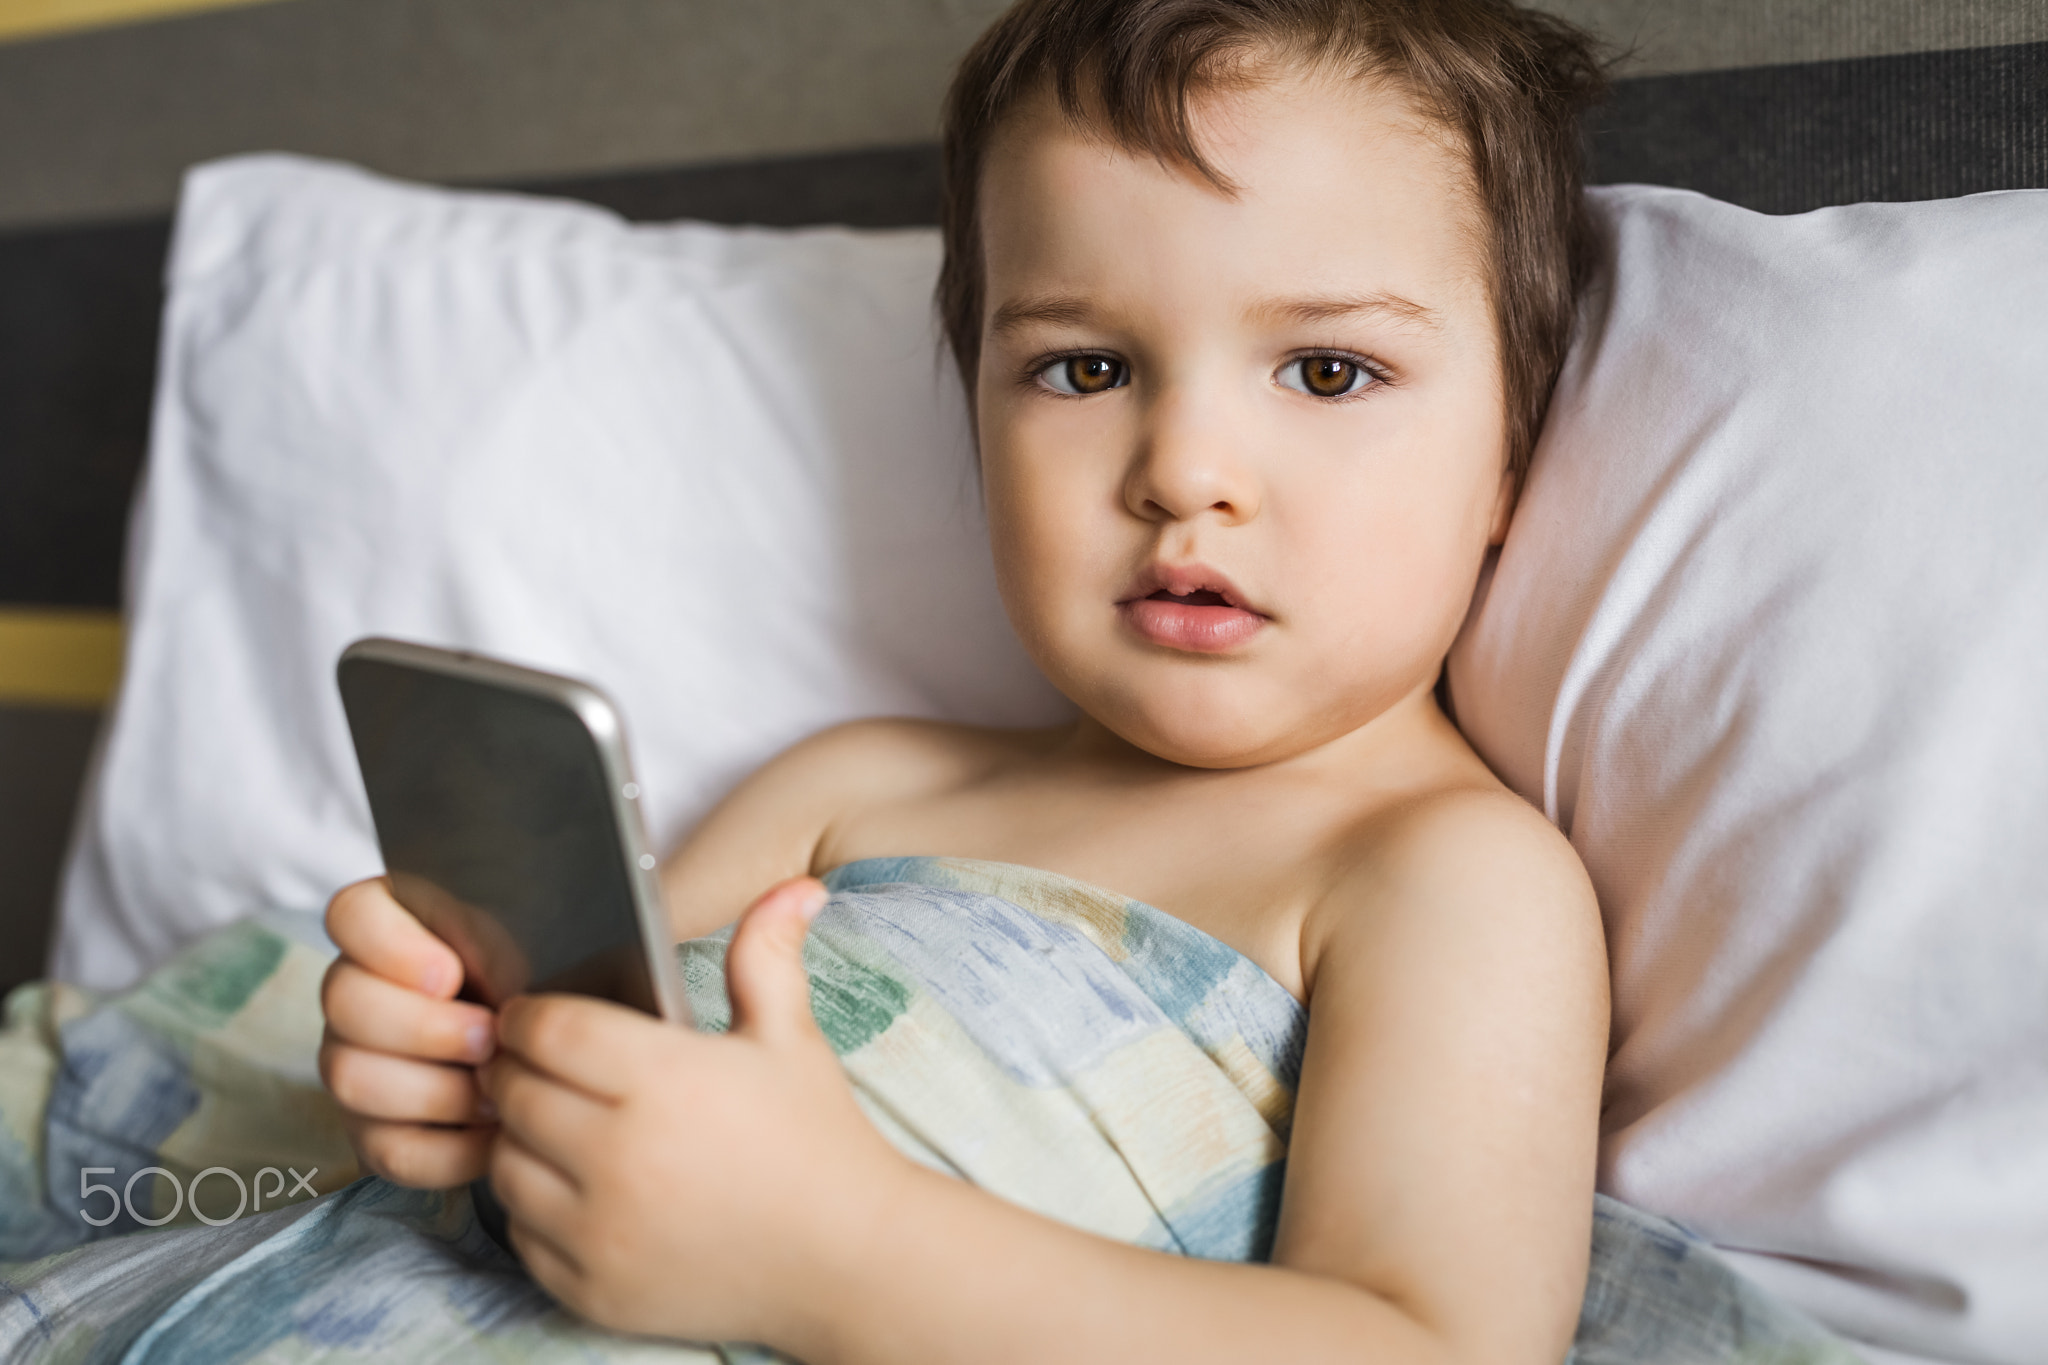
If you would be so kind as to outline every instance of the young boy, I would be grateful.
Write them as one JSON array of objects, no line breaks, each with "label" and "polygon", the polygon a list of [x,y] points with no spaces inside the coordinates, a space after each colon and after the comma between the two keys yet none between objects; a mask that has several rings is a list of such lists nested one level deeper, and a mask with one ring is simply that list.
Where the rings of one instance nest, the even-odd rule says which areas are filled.
[{"label": "young boy", "polygon": [[[1488,547],[1501,539],[1568,332],[1579,219],[1575,113],[1599,78],[1582,37],[1499,0],[1023,0],[968,55],[949,101],[947,252],[940,304],[973,404],[997,575],[1010,619],[1037,663],[1084,713],[1072,727],[1028,734],[884,720],[842,727],[797,745],[735,790],[668,862],[663,880],[679,938],[741,919],[726,965],[735,1023],[726,1036],[692,1035],[594,1000],[538,996],[491,1013],[455,999],[462,966],[374,881],[336,896],[323,1067],[368,1167],[400,1183],[446,1187],[489,1172],[523,1260],[542,1285],[590,1319],[626,1332],[763,1341],[811,1361],[1370,1359],[1556,1362],[1569,1346],[1585,1281],[1606,1014],[1606,966],[1593,893],[1566,842],[1495,780],[1437,708],[1433,689]],[[867,1122],[810,1011],[799,947],[825,892],[812,876],[860,858],[934,853],[1045,869],[1148,901],[1237,949],[1311,1008],[1271,1265],[1175,1258],[1087,1234],[911,1163]]]}]

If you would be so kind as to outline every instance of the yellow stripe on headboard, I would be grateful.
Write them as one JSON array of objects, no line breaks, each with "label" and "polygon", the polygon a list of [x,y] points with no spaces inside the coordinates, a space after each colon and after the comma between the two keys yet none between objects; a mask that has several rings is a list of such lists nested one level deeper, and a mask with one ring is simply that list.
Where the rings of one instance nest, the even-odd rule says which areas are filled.
[{"label": "yellow stripe on headboard", "polygon": [[0,704],[98,708],[110,702],[119,680],[122,654],[122,623],[116,613],[33,608],[0,608]]},{"label": "yellow stripe on headboard", "polygon": [[0,0],[0,41],[42,36],[69,30],[164,18],[196,11],[270,2],[266,0]]}]

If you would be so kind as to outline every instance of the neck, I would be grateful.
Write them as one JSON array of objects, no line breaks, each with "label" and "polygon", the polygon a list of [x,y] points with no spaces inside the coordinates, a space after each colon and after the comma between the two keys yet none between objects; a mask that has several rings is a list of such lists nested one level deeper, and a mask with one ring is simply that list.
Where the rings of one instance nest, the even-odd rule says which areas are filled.
[{"label": "neck", "polygon": [[1294,748],[1284,748],[1239,765],[1197,768],[1159,757],[1124,738],[1092,715],[1083,714],[1056,747],[1058,755],[1077,762],[1165,774],[1211,772],[1219,775],[1252,770],[1311,777],[1329,773],[1351,776],[1401,762],[1426,750],[1438,750],[1447,738],[1469,753],[1462,737],[1437,706],[1433,678],[1361,724],[1336,734],[1315,737]]}]

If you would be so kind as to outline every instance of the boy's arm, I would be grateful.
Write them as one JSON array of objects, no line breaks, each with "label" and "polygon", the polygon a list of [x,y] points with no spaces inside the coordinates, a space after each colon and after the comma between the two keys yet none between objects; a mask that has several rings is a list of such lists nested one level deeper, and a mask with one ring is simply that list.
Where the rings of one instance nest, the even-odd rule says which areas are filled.
[{"label": "boy's arm", "polygon": [[1307,926],[1312,1010],[1274,1260],[1297,1269],[1365,1285],[1450,1341],[1460,1359],[1557,1361],[1569,1345],[1583,1297],[1589,1255],[1601,1095],[1609,1035],[1608,967],[1601,919],[1590,881],[1567,841],[1534,809],[1504,791],[1459,793],[1397,818],[1373,856]]},{"label": "boy's arm", "polygon": [[[1335,1359],[1554,1363],[1570,1343],[1588,1255],[1597,1106],[1606,1038],[1605,965],[1591,893],[1569,849],[1535,814],[1503,794],[1442,798],[1371,833],[1359,865],[1305,926],[1314,1000],[1274,1266],[1187,1261],[1088,1235],[896,1158],[859,1115],[804,1002],[797,883],[764,900],[743,922],[728,959],[737,1019],[727,1039],[674,1036],[611,1011],[540,999],[507,1020],[509,1053],[487,1078],[517,1140],[497,1147],[493,1177],[514,1212],[514,1235],[540,1280],[585,1315],[628,1331],[762,1338],[818,1365],[845,1362]],[[673,1172],[703,1171],[702,1188],[673,1191],[692,1216],[659,1218],[612,1168],[641,1151]]]}]

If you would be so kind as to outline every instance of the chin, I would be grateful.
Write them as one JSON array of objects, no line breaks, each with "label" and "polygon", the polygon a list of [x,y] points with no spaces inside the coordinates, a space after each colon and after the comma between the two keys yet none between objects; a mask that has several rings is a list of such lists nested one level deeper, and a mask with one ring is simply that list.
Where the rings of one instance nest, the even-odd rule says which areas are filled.
[{"label": "chin", "polygon": [[1157,651],[1136,649],[1120,638],[1103,639],[1083,631],[1019,631],[1021,640],[1050,681],[1078,707],[1124,741],[1164,761],[1192,768],[1222,770],[1252,767],[1293,758],[1369,721],[1399,697],[1383,687],[1329,688],[1317,669],[1288,668],[1274,660],[1191,654],[1163,658]]},{"label": "chin", "polygon": [[1254,766],[1292,756],[1303,749],[1301,719],[1280,706],[1260,706],[1244,698],[1214,696],[1212,688],[1173,689],[1163,695],[1126,692],[1099,707],[1083,705],[1123,739],[1161,759],[1184,766],[1219,770]]},{"label": "chin", "polygon": [[1251,768],[1292,756],[1299,746],[1283,746],[1269,745],[1254,747],[1226,745],[1177,746],[1170,742],[1146,743],[1136,736],[1125,736],[1133,743],[1160,759],[1183,767],[1215,771],[1223,771]]}]

